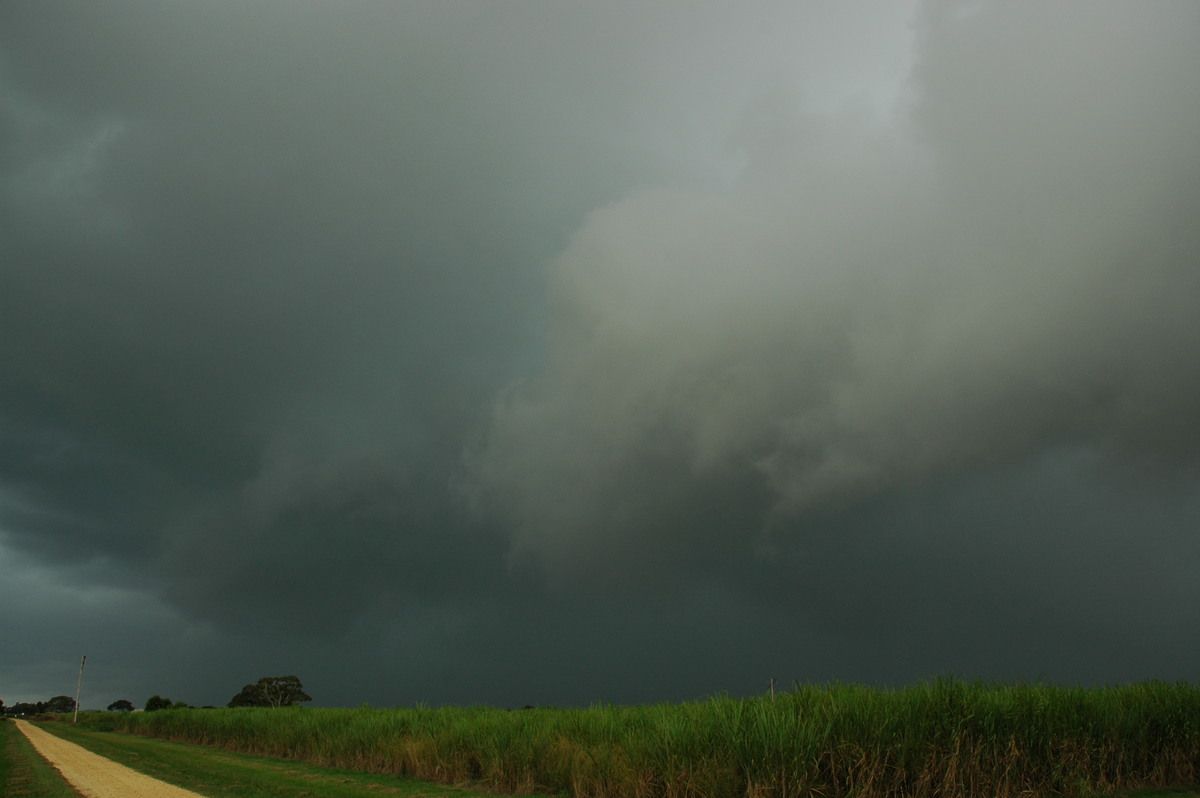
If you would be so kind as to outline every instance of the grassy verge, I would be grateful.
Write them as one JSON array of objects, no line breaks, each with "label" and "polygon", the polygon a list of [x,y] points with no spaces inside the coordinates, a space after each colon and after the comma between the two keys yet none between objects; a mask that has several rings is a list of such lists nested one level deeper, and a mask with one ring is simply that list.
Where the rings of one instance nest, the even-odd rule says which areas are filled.
[{"label": "grassy verge", "polygon": [[1125,795],[1200,783],[1200,687],[1183,684],[1147,683],[1099,688],[969,682],[946,679],[892,690],[850,685],[801,686],[777,696],[742,699],[723,697],[675,705],[508,711],[485,707],[383,709],[262,709],[172,710],[123,716],[109,720],[134,733],[362,771],[406,775],[446,783],[479,783],[492,790],[516,793],[549,792],[588,798],[779,798],[852,795],[858,798],[934,798]]},{"label": "grassy verge", "polygon": [[79,794],[40,756],[25,737],[17,728],[15,723],[0,720],[0,795],[15,798],[79,798]]},{"label": "grassy verge", "polygon": [[1133,792],[1114,793],[1094,796],[1094,798],[1200,798],[1200,791],[1190,788],[1180,788],[1178,789],[1151,789]]},{"label": "grassy verge", "polygon": [[274,798],[298,796],[317,798],[360,798],[364,796],[389,795],[407,798],[471,798],[488,794],[450,786],[430,784],[409,778],[372,774],[343,769],[329,768],[288,760],[225,751],[194,745],[93,730],[60,722],[38,724],[46,730],[102,756],[169,783],[215,798]]}]

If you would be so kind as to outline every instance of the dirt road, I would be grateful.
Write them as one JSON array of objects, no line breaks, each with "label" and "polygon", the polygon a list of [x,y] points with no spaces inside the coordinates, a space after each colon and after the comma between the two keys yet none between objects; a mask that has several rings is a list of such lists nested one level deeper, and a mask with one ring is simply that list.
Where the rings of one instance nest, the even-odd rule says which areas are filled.
[{"label": "dirt road", "polygon": [[88,798],[203,798],[200,794],[171,785],[99,756],[75,744],[58,738],[27,722],[17,720],[17,726],[40,754],[59,770],[75,789]]}]

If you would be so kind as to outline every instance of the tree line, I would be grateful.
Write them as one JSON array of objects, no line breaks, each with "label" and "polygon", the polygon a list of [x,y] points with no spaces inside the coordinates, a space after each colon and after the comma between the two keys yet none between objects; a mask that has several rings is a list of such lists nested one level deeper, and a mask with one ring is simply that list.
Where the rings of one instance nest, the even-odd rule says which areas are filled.
[{"label": "tree line", "polygon": [[59,695],[51,698],[46,701],[30,702],[21,702],[11,705],[7,705],[0,698],[0,715],[30,715],[39,714],[73,712],[75,708],[75,699],[65,695]]},{"label": "tree line", "polygon": [[[292,706],[313,700],[304,690],[300,679],[294,675],[261,677],[256,683],[246,685],[228,702],[227,707],[281,707]],[[46,701],[30,702],[21,702],[8,706],[0,699],[0,715],[37,715],[55,713],[67,713],[75,711],[75,698],[60,694]],[[156,694],[150,697],[142,708],[147,711],[177,708],[191,708],[186,702],[173,700]],[[107,706],[107,711],[135,711],[135,705],[127,699],[118,699]]]}]

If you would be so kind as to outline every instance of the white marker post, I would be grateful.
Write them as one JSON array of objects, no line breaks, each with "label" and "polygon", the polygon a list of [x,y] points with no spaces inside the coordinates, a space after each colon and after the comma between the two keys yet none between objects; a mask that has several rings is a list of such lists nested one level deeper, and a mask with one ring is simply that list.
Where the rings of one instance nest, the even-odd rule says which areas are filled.
[{"label": "white marker post", "polygon": [[73,724],[77,722],[80,704],[80,694],[83,671],[86,660],[86,655],[82,656],[77,683],[77,689],[75,703],[75,710],[73,720]]}]

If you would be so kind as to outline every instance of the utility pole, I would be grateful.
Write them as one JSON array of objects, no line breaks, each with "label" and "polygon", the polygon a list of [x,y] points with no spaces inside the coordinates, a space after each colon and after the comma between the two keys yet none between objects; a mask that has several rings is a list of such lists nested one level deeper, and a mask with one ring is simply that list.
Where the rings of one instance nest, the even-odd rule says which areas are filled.
[{"label": "utility pole", "polygon": [[83,655],[81,661],[77,684],[77,689],[75,703],[75,710],[73,719],[73,723],[77,723],[80,704],[80,694],[84,665],[86,661],[86,655]]}]

